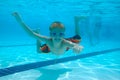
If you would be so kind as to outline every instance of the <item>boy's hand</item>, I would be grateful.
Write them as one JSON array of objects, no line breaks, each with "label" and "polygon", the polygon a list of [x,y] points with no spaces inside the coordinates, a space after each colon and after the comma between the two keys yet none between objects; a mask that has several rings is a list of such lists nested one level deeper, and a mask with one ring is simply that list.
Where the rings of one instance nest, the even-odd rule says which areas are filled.
[{"label": "boy's hand", "polygon": [[76,53],[80,53],[82,51],[83,47],[83,46],[76,45],[73,47],[73,51]]},{"label": "boy's hand", "polygon": [[21,23],[22,21],[19,14],[17,13],[19,12],[13,12],[12,14],[16,19],[17,21]]},{"label": "boy's hand", "polygon": [[13,16],[17,17],[18,16],[20,15],[16,12],[13,12],[12,15]]}]

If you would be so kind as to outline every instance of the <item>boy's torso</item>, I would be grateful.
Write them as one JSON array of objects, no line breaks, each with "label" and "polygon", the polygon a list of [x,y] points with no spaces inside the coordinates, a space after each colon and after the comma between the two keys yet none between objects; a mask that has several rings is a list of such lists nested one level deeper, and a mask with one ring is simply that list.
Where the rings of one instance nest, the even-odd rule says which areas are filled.
[{"label": "boy's torso", "polygon": [[[64,53],[65,52],[67,47],[64,43],[64,41],[63,39],[60,43],[53,43],[52,39],[50,39],[50,41],[49,39],[47,43],[46,43],[50,49],[52,53],[59,55]],[[56,45],[58,44],[58,46]]]}]

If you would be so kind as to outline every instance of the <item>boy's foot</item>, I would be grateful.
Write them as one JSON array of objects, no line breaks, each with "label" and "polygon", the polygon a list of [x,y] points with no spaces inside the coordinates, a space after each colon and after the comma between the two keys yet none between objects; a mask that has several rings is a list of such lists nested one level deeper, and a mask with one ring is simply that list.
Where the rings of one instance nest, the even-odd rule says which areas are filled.
[{"label": "boy's foot", "polygon": [[85,19],[87,17],[85,16],[76,16],[74,17],[76,21],[78,21],[82,19]]}]

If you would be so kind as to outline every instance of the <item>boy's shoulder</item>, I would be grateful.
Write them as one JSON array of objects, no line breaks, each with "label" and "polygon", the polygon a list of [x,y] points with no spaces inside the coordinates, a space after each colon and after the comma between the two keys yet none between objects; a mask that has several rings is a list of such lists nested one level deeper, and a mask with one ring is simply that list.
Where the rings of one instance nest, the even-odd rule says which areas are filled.
[{"label": "boy's shoulder", "polygon": [[52,40],[52,38],[48,37],[47,40],[49,42],[53,41]]}]

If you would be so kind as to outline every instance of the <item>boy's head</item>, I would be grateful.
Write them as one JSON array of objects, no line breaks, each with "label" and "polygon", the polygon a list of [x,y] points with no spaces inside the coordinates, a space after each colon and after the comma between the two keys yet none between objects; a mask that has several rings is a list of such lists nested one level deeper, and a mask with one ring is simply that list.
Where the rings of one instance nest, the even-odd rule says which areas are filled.
[{"label": "boy's head", "polygon": [[64,26],[61,22],[57,21],[55,22],[53,22],[49,28],[50,31],[55,30],[53,29],[57,28],[63,31],[64,32],[65,31],[65,27]]},{"label": "boy's head", "polygon": [[64,37],[65,28],[63,24],[61,22],[55,21],[57,22],[53,22],[49,28],[50,32],[50,36],[56,41],[58,41],[62,38]]}]

